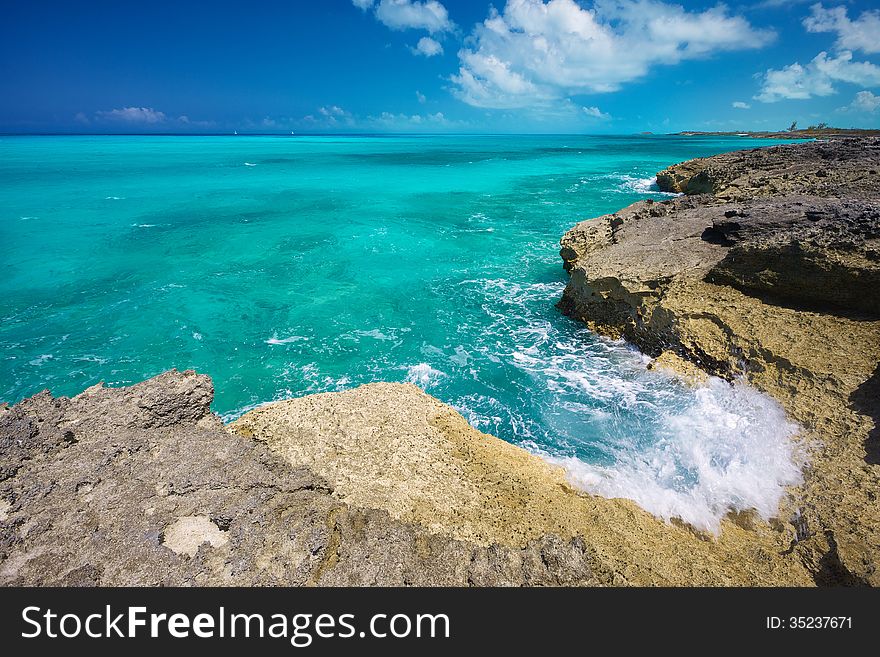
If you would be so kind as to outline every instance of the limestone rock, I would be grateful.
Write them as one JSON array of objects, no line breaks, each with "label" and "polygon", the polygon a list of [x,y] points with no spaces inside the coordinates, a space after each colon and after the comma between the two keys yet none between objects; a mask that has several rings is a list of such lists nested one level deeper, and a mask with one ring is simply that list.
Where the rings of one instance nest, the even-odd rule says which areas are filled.
[{"label": "limestone rock", "polygon": [[263,444],[227,431],[208,411],[214,393],[208,376],[173,371],[128,388],[93,387],[73,399],[55,398],[44,392],[0,414],[0,453],[4,467],[0,479],[0,584],[5,585],[456,585],[598,585],[582,542],[546,535],[518,547],[474,544],[395,520],[382,510],[352,509],[335,497],[327,482],[304,467],[294,466],[273,455]]},{"label": "limestone rock", "polygon": [[521,449],[474,430],[458,413],[410,385],[382,384],[269,405],[242,417],[230,433],[208,410],[213,393],[210,378],[190,372],[172,371],[126,389],[95,387],[70,400],[41,393],[2,412],[0,422],[0,584],[7,585],[588,585],[809,585],[814,581],[797,556],[785,553],[796,532],[784,519],[771,528],[727,520],[718,540],[699,535],[686,527],[661,522],[629,501],[594,498],[571,488],[560,470]]},{"label": "limestone rock", "polygon": [[[400,532],[379,537],[368,531],[370,516],[380,510],[408,527],[428,531],[415,541],[415,549],[438,557],[451,571],[462,572],[461,545],[471,546],[468,582],[481,585],[494,581],[564,584],[581,583],[663,585],[775,584],[806,585],[813,581],[795,556],[766,559],[766,555],[786,552],[795,534],[784,520],[774,528],[749,529],[728,519],[718,540],[699,535],[686,526],[664,523],[628,501],[593,497],[570,487],[562,470],[521,449],[470,427],[461,415],[412,385],[379,383],[343,392],[320,394],[268,404],[245,414],[230,427],[245,437],[256,439],[293,465],[306,465],[329,482],[338,501],[363,512],[365,520],[352,527],[339,524],[344,536],[358,527],[377,546],[369,558],[360,546],[339,552],[340,563],[370,563],[378,584],[412,580],[412,573],[398,561],[413,549],[413,539]],[[321,581],[347,583],[334,568]]]},{"label": "limestone rock", "polygon": [[853,198],[877,197],[880,190],[880,170],[876,167],[880,156],[880,138],[842,138],[829,142],[813,142],[796,145],[782,145],[729,153],[692,160],[671,166],[657,174],[658,186],[664,191],[691,194],[710,194],[720,200],[733,201],[764,196],[788,195],[793,193],[824,197]]},{"label": "limestone rock", "polygon": [[559,306],[564,312],[606,334],[625,337],[651,356],[671,353],[723,377],[746,376],[757,387],[777,398],[795,420],[807,429],[806,443],[814,447],[805,480],[795,500],[799,539],[792,548],[819,583],[880,584],[880,515],[876,502],[880,489],[880,472],[872,442],[880,422],[880,396],[866,392],[875,388],[880,349],[880,140],[866,139],[783,146],[720,155],[675,165],[657,175],[661,188],[689,194],[664,203],[640,202],[614,214],[582,222],[571,229],[562,240],[561,254],[571,277]]}]

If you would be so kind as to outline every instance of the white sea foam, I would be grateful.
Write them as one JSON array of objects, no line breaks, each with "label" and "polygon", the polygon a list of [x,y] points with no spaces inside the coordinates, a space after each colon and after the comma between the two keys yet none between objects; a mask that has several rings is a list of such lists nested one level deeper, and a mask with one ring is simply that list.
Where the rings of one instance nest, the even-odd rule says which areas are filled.
[{"label": "white sea foam", "polygon": [[[661,519],[678,518],[704,531],[718,532],[722,518],[730,511],[754,509],[765,519],[774,516],[787,487],[800,482],[803,456],[794,437],[799,429],[788,420],[778,403],[744,383],[730,384],[714,377],[700,388],[692,389],[672,375],[645,369],[649,359],[624,342],[600,338],[574,323],[558,322],[541,311],[558,297],[564,282],[525,284],[499,278],[461,281],[462,296],[475,298],[494,321],[483,333],[484,343],[467,347],[471,357],[484,358],[484,346],[520,374],[509,375],[504,390],[516,389],[521,407],[496,400],[490,394],[462,396],[453,403],[475,427],[503,436],[565,468],[572,484],[594,494],[631,499]],[[513,340],[513,348],[506,353],[496,348],[500,339]],[[482,367],[479,361],[468,367]]]},{"label": "white sea foam", "polygon": [[774,516],[787,487],[800,483],[802,458],[792,440],[799,428],[788,421],[782,408],[773,400],[742,383],[731,385],[716,377],[695,391],[693,402],[680,409],[657,407],[661,421],[654,441],[649,445],[623,440],[613,448],[615,463],[610,466],[595,465],[574,457],[547,456],[548,460],[564,467],[571,482],[586,491],[606,497],[630,498],[653,514],[667,520],[678,518],[701,530],[718,534],[721,519],[730,511],[753,509],[765,520]]},{"label": "white sea foam", "polygon": [[232,422],[246,413],[271,402],[261,401],[259,402],[252,403],[241,407],[220,415],[221,421],[225,424]]},{"label": "white sea foam", "polygon": [[466,366],[472,358],[470,353],[461,345],[459,345],[454,348],[454,354],[448,357],[452,362],[461,367]]},{"label": "white sea foam", "polygon": [[132,227],[145,228],[149,228],[156,227],[156,224],[131,224]]},{"label": "white sea foam", "polygon": [[447,375],[443,372],[433,368],[426,363],[419,363],[419,364],[408,367],[405,381],[417,385],[422,388],[425,389],[436,383],[436,382]]},{"label": "white sea foam", "polygon": [[661,195],[671,197],[680,196],[677,193],[663,192],[659,189],[655,176],[643,177],[632,176],[625,174],[619,177],[621,181],[619,187],[620,191],[627,192],[634,192],[640,194],[650,194]]},{"label": "white sea foam", "polygon": [[378,329],[372,329],[370,330],[359,330],[355,331],[355,334],[362,337],[367,337],[378,340],[387,341],[394,340],[394,336],[388,335],[384,333]]},{"label": "white sea foam", "polygon": [[72,358],[73,361],[78,362],[92,362],[100,364],[107,364],[108,360],[93,354],[87,354],[82,356]]},{"label": "white sea foam", "polygon": [[280,345],[287,344],[300,341],[306,341],[309,339],[306,337],[297,335],[293,335],[283,338],[278,338],[277,334],[273,334],[273,336],[265,341],[266,344],[273,345]]},{"label": "white sea foam", "polygon": [[105,200],[125,200],[126,197],[111,196],[107,196],[106,198],[105,196]]},{"label": "white sea foam", "polygon": [[599,183],[612,193],[650,195],[666,197],[673,197],[680,196],[680,194],[660,191],[655,176],[644,176],[629,174],[611,173],[598,175],[581,179],[579,183],[575,183],[568,191],[577,191],[581,185],[588,185],[595,186],[596,181],[609,181],[612,185],[609,190],[606,183]]},{"label": "white sea foam", "polygon": [[244,162],[244,166],[250,167],[254,167],[257,166],[257,163]]}]

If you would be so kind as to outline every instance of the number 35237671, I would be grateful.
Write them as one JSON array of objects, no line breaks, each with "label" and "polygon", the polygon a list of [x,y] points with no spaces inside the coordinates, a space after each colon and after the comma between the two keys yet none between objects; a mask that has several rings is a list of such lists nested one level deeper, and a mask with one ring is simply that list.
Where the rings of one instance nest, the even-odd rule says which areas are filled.
[{"label": "number 35237671", "polygon": [[767,629],[852,629],[852,617],[844,616],[800,616],[786,617],[768,616],[766,619],[766,625]]}]

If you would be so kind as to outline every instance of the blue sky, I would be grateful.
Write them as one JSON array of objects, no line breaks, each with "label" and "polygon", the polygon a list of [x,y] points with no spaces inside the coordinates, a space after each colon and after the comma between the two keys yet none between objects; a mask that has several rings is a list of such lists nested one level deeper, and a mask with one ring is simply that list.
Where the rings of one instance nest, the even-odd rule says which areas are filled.
[{"label": "blue sky", "polygon": [[45,2],[31,0],[7,5],[0,26],[0,131],[7,132],[434,132],[558,132],[625,133],[643,131],[781,129],[795,119],[803,126],[820,122],[843,126],[880,127],[880,10],[871,2],[772,0],[723,4],[650,0],[496,0],[494,5],[480,0],[343,0],[223,2]]}]

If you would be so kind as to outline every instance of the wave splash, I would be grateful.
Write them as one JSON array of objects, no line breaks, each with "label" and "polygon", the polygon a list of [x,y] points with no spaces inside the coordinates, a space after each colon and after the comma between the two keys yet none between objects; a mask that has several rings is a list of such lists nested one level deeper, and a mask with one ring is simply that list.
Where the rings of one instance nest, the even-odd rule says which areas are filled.
[{"label": "wave splash", "polygon": [[442,378],[446,376],[442,371],[435,369],[426,363],[421,363],[407,368],[407,373],[405,379],[406,382],[415,384],[424,389],[430,388]]},{"label": "wave splash", "polygon": [[654,175],[644,175],[636,171],[635,173],[616,173],[602,174],[585,177],[568,188],[567,192],[575,192],[584,189],[598,188],[606,193],[631,195],[636,194],[644,196],[649,195],[654,197],[673,198],[682,195],[678,193],[661,191]]},{"label": "wave splash", "polygon": [[509,372],[506,385],[516,388],[521,408],[537,409],[538,423],[488,394],[460,398],[454,405],[478,428],[501,435],[513,433],[513,441],[553,463],[563,466],[572,484],[592,494],[631,499],[651,513],[668,521],[676,517],[700,530],[718,534],[722,518],[730,512],[754,509],[765,520],[775,515],[788,487],[800,483],[804,458],[793,438],[799,432],[776,401],[742,382],[732,384],[713,376],[703,385],[693,389],[672,374],[645,369],[649,359],[625,343],[599,337],[567,319],[542,316],[542,310],[561,292],[561,284],[522,285],[503,280],[468,281],[471,295],[483,298],[484,307],[498,313],[495,329],[486,333],[487,343],[493,343],[501,334],[514,335],[514,348],[501,358]]},{"label": "wave splash", "polygon": [[721,520],[729,512],[753,509],[767,521],[775,515],[788,487],[802,482],[801,459],[792,440],[799,428],[788,421],[782,408],[773,400],[742,383],[733,384],[714,378],[694,392],[693,402],[680,409],[661,410],[655,442],[644,446],[633,436],[619,435],[613,448],[615,463],[610,466],[595,465],[575,457],[547,456],[548,460],[564,467],[571,482],[585,491],[611,498],[619,497],[631,499],[653,514],[666,520],[678,518],[698,529],[718,534]]}]

